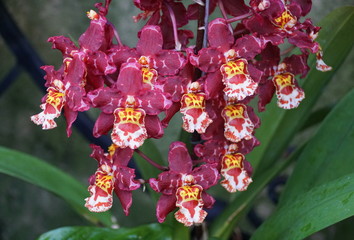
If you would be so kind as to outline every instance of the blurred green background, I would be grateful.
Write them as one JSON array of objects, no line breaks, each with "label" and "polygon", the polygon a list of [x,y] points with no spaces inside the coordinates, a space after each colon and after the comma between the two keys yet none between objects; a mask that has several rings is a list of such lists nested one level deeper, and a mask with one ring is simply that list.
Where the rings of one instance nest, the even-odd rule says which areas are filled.
[{"label": "blurred green background", "polygon": [[[86,185],[88,177],[95,172],[97,162],[89,157],[91,151],[86,140],[74,129],[72,136],[67,139],[65,131],[65,122],[62,117],[57,121],[58,128],[48,131],[43,131],[40,126],[35,125],[29,120],[30,116],[40,112],[39,104],[43,94],[26,72],[22,71],[10,88],[0,96],[0,145],[36,156],[62,169]],[[87,225],[88,223],[79,216],[62,200],[43,190],[19,180],[0,174],[0,239],[34,239],[42,233],[58,227],[74,225]],[[94,0],[32,0],[28,1],[20,0],[1,0],[5,5],[28,40],[46,64],[60,67],[62,59],[60,53],[51,49],[51,44],[47,43],[47,39],[52,36],[61,35],[68,36],[75,40],[86,30],[90,20],[86,17],[86,11],[93,9]],[[109,11],[108,18],[117,28],[124,44],[133,47],[137,41],[136,34],[143,23],[135,24],[131,18],[141,12],[133,6],[132,1],[122,0],[113,0]],[[354,86],[354,51],[352,51],[345,63],[325,91],[317,108],[334,103],[350,89]],[[133,210],[129,217],[124,217],[117,199],[113,212],[122,226],[129,226],[156,221],[154,217],[154,207],[152,201],[140,192],[134,193],[145,200],[133,205]],[[347,5],[354,5],[354,0],[343,0],[339,1],[324,0],[315,2],[310,16],[315,23],[337,7]],[[16,60],[0,36],[0,81],[16,63]],[[140,212],[144,209],[144,215]]]}]

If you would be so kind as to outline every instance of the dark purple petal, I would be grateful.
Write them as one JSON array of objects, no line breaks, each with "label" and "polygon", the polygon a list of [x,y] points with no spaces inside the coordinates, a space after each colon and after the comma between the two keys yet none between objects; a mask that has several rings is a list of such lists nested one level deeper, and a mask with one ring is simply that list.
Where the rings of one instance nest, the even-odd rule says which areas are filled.
[{"label": "dark purple petal", "polygon": [[127,217],[129,214],[129,210],[132,204],[132,193],[133,192],[129,191],[122,190],[118,188],[114,188],[114,191],[117,196],[119,199],[122,206],[124,212]]},{"label": "dark purple petal", "polygon": [[175,194],[177,188],[182,185],[181,174],[173,171],[167,171],[160,174],[159,174],[157,179],[153,178],[149,179],[149,183],[151,187],[154,191],[163,193],[165,195],[171,195]]},{"label": "dark purple petal", "polygon": [[204,207],[209,209],[210,208],[214,205],[215,201],[215,199],[210,195],[204,191],[202,193],[202,199],[204,203]]},{"label": "dark purple petal", "polygon": [[221,18],[217,18],[209,23],[208,28],[208,40],[210,47],[218,48],[221,52],[225,52],[229,50],[234,42],[234,38],[233,35],[228,26],[225,19]]},{"label": "dark purple petal", "polygon": [[65,84],[66,83],[69,82],[71,87],[73,85],[79,86],[83,86],[85,82],[86,72],[86,66],[85,64],[79,55],[75,55],[72,60],[73,61],[69,61],[66,71],[67,73],[63,80]]},{"label": "dark purple petal", "polygon": [[174,195],[166,196],[168,195],[162,195],[158,201],[157,204],[156,210],[156,214],[157,218],[160,223],[164,222],[167,215],[176,208],[176,196]]},{"label": "dark purple petal", "polygon": [[64,58],[71,55],[71,52],[78,49],[75,45],[69,38],[62,36],[55,36],[49,38],[48,41],[52,43],[52,47],[53,49],[57,49],[61,51],[64,57]]},{"label": "dark purple petal", "polygon": [[169,167],[172,171],[180,173],[189,173],[192,169],[192,160],[189,154],[185,144],[182,142],[172,142],[170,146],[168,155]]},{"label": "dark purple petal", "polygon": [[165,117],[161,122],[162,126],[165,128],[167,127],[170,121],[174,115],[178,112],[179,112],[181,106],[180,102],[174,102],[170,108],[165,111]]},{"label": "dark purple petal", "polygon": [[123,97],[121,93],[120,93],[115,89],[104,87],[106,88],[102,88],[98,89],[92,91],[87,94],[87,98],[88,98],[93,107],[102,109],[102,111],[108,114],[112,114],[117,107],[119,107],[120,101]]},{"label": "dark purple petal", "polygon": [[252,32],[258,33],[260,35],[267,35],[272,33],[277,32],[277,30],[275,26],[267,19],[258,14],[256,14],[251,17],[242,21],[242,22],[247,29]]},{"label": "dark purple petal", "polygon": [[88,100],[84,97],[85,93],[85,91],[82,87],[76,86],[71,86],[66,92],[66,104],[71,110],[76,111],[87,111],[90,107],[89,103],[88,105]]},{"label": "dark purple petal", "polygon": [[242,37],[237,39],[234,48],[236,52],[236,55],[241,58],[247,58],[245,59],[250,60],[252,59],[262,51],[266,46],[267,42],[270,40],[266,40],[263,38],[256,37],[255,35],[246,35]]},{"label": "dark purple petal", "polygon": [[61,71],[55,71],[54,66],[49,65],[45,65],[40,68],[46,72],[46,76],[45,74],[44,78],[46,81],[45,85],[47,88],[53,86],[53,81],[56,80],[62,80],[63,76],[63,72]]},{"label": "dark purple petal", "polygon": [[90,148],[92,149],[92,153],[91,153],[90,157],[93,158],[98,161],[99,166],[100,166],[108,161],[107,160],[107,159],[105,155],[104,154],[104,150],[99,146],[94,144],[90,144]]},{"label": "dark purple petal", "polygon": [[290,0],[289,9],[292,13],[293,15],[293,11],[291,11],[292,7],[290,6],[295,5],[300,6],[301,10],[301,16],[305,16],[310,12],[312,5],[312,0]]},{"label": "dark purple petal", "polygon": [[188,56],[189,60],[192,65],[197,67],[203,71],[204,72],[214,72],[219,70],[221,65],[225,62],[225,58],[222,52],[215,48],[202,48],[198,53],[198,55],[194,55],[192,50],[188,48],[186,49]]},{"label": "dark purple petal", "polygon": [[226,13],[233,16],[239,16],[247,13],[250,12],[250,7],[247,6],[244,2],[244,0],[221,0],[221,1],[224,6]]},{"label": "dark purple petal", "polygon": [[137,53],[136,49],[124,46],[122,47],[114,47],[108,50],[107,53],[110,59],[118,69],[120,68],[123,63],[128,62],[126,61],[130,58],[134,58],[139,59],[140,55]]},{"label": "dark purple petal", "polygon": [[87,68],[90,68],[92,74],[97,75],[106,75],[114,73],[116,69],[115,65],[111,62],[109,58],[104,52],[100,51],[97,51],[92,53],[87,56],[86,64]]},{"label": "dark purple petal", "polygon": [[160,9],[161,8],[162,0],[134,0],[134,5],[136,6],[143,11],[155,11]]},{"label": "dark purple petal", "polygon": [[145,118],[145,126],[149,138],[155,138],[157,139],[162,137],[164,133],[163,127],[160,120],[158,116],[154,115],[147,115]]},{"label": "dark purple petal", "polygon": [[168,3],[163,5],[162,6],[163,16],[166,21],[162,21],[162,24],[165,24],[171,27],[169,28],[172,29],[171,15],[167,7],[165,6],[168,4],[170,8],[173,12],[175,16],[177,29],[187,24],[188,22],[187,15],[187,11],[183,3],[182,2],[168,1]]},{"label": "dark purple petal", "polygon": [[130,95],[135,96],[142,88],[142,73],[139,66],[141,66],[137,63],[124,63],[126,64],[122,64],[119,76],[115,85],[116,89],[117,89],[122,93],[125,95]]},{"label": "dark purple petal", "polygon": [[113,114],[107,114],[103,112],[101,112],[95,123],[93,130],[93,133],[94,137],[98,138],[99,137],[106,134],[113,128],[114,118]]},{"label": "dark purple petal", "polygon": [[133,155],[134,152],[135,151],[129,148],[117,148],[114,153],[113,158],[114,163],[113,164],[117,166],[122,166],[126,167],[131,159]]},{"label": "dark purple petal", "polygon": [[115,165],[116,169],[114,171],[115,184],[115,188],[118,188],[122,190],[129,191],[135,190],[139,188],[141,186],[140,185],[139,181],[135,180],[134,181],[135,175],[135,169],[129,168],[130,167],[119,166]]},{"label": "dark purple petal", "polygon": [[297,31],[295,31],[292,36],[291,35],[288,39],[289,43],[290,43],[300,48],[301,49],[309,49],[312,53],[316,53],[317,52],[319,48],[319,44],[318,43],[313,41],[313,39],[307,34],[303,32]]},{"label": "dark purple petal", "polygon": [[156,54],[154,59],[155,61],[155,69],[158,71],[159,75],[175,75],[183,68],[186,63],[186,59],[182,53],[170,50],[162,50]]},{"label": "dark purple petal", "polygon": [[221,92],[224,87],[223,83],[222,82],[222,76],[220,71],[216,71],[216,72],[209,73],[206,75],[204,89],[206,96],[207,100],[208,99],[216,98],[220,92]]},{"label": "dark purple petal", "polygon": [[272,81],[270,80],[268,80],[263,82],[258,85],[258,99],[259,97],[258,106],[258,111],[261,112],[265,110],[265,106],[271,101],[275,91],[275,87]]},{"label": "dark purple petal", "polygon": [[146,111],[146,114],[151,115],[156,115],[172,106],[172,102],[170,96],[166,94],[166,95],[159,91],[149,90],[151,91],[146,91],[141,94],[144,94],[137,97],[141,100],[140,106]]},{"label": "dark purple petal", "polygon": [[205,164],[201,166],[196,168],[192,171],[192,175],[194,176],[196,183],[202,186],[204,190],[206,190],[217,183],[220,176],[219,172],[216,168],[216,164]]},{"label": "dark purple petal", "polygon": [[139,54],[145,56],[152,56],[158,53],[158,52],[162,50],[162,46],[163,42],[161,30],[159,26],[151,25],[149,25],[144,27],[141,31],[140,39],[139,40],[136,47]]},{"label": "dark purple petal", "polygon": [[162,85],[163,91],[166,93],[170,94],[172,98],[171,100],[174,102],[180,102],[182,96],[186,91],[187,85],[189,81],[189,79],[178,76],[175,76],[171,77],[167,77],[158,79],[159,84]]},{"label": "dark purple petal", "polygon": [[88,49],[92,51],[96,51],[100,49],[105,42],[105,36],[106,38],[105,32],[106,28],[107,20],[106,18],[100,15],[98,19],[91,20],[90,25],[86,31],[81,35],[78,41],[81,48],[82,49]]},{"label": "dark purple petal", "polygon": [[66,129],[67,135],[69,138],[72,132],[72,125],[75,120],[76,120],[78,113],[77,111],[73,111],[66,105],[64,105],[64,114],[66,121],[67,125]]},{"label": "dark purple petal", "polygon": [[307,74],[310,69],[307,63],[308,55],[308,53],[306,52],[300,55],[291,55],[291,56],[284,59],[283,62],[284,63],[286,64],[286,71],[296,75],[300,74],[303,79]]}]

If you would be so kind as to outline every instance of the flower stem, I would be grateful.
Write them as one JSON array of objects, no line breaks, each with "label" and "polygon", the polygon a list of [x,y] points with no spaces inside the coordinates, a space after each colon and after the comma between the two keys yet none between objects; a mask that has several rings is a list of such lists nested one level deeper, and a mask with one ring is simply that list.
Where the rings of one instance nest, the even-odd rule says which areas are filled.
[{"label": "flower stem", "polygon": [[238,21],[249,17],[253,15],[253,14],[254,13],[250,12],[239,16],[228,19],[227,20],[228,23],[230,23]]},{"label": "flower stem", "polygon": [[[226,20],[228,19],[227,16],[224,6],[222,2],[223,1],[218,1],[218,5],[220,10],[222,14],[224,19]],[[233,32],[233,30],[231,25],[232,24],[228,22],[228,26],[231,33]]]},{"label": "flower stem", "polygon": [[162,171],[166,171],[170,169],[169,168],[164,166],[162,166],[158,164],[151,159],[147,156],[141,151],[139,149],[135,149],[135,152],[138,154],[149,163],[153,166]]},{"label": "flower stem", "polygon": [[118,32],[115,27],[111,22],[107,22],[107,24],[109,24],[112,28],[113,32],[119,46],[123,46],[123,45],[122,43],[119,35]]},{"label": "flower stem", "polygon": [[171,7],[168,3],[164,1],[165,4],[169,12],[170,16],[172,22],[173,30],[175,45],[175,49],[178,51],[182,50],[181,49],[181,43],[179,42],[177,28],[176,18],[172,8]]}]

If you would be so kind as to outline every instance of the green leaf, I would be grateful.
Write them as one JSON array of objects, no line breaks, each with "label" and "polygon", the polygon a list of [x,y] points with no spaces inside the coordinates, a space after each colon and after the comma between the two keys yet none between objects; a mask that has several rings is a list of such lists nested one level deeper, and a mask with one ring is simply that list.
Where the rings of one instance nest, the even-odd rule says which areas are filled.
[{"label": "green leaf", "polygon": [[354,155],[353,151],[354,141],[354,113],[353,109],[354,97],[354,89],[346,95],[327,117],[323,122],[318,131],[306,147],[300,156],[297,164],[284,190],[280,203],[283,204],[292,200],[297,196],[307,191],[315,186],[326,183],[339,177],[350,173],[354,173],[354,166],[353,161]]},{"label": "green leaf", "polygon": [[93,223],[98,224],[103,224],[107,226],[112,226],[111,217],[110,213],[101,213],[101,214],[89,212],[84,206],[84,199],[90,195],[85,187],[76,180],[62,171],[43,161],[36,158],[20,152],[1,147],[0,148],[0,172],[23,180],[49,191],[55,194],[64,200],[80,214]]},{"label": "green leaf", "polygon": [[318,187],[314,188],[298,197],[297,199],[289,203],[278,209],[253,235],[251,239],[256,240],[272,239],[273,240],[293,240],[302,239],[334,223],[342,220],[354,214],[354,173],[353,173],[329,182]]},{"label": "green leaf", "polygon": [[281,109],[277,107],[274,98],[272,103],[268,105],[266,111],[260,115],[262,124],[260,128],[256,130],[256,137],[260,140],[261,145],[253,150],[248,156],[255,170],[255,175],[272,166],[279,158],[295,134],[302,126],[306,121],[312,109],[322,92],[324,88],[345,59],[349,53],[354,44],[354,31],[352,31],[354,19],[354,7],[343,7],[332,11],[319,25],[323,28],[320,32],[319,41],[324,52],[324,56],[326,63],[333,67],[334,70],[325,73],[315,70],[315,58],[312,54],[309,60],[310,71],[302,86],[305,91],[306,97],[297,109],[289,110]]},{"label": "green leaf", "polygon": [[239,195],[234,200],[229,203],[225,210],[214,220],[210,228],[210,235],[217,238],[224,239],[228,239],[233,230],[235,225],[242,219],[252,205],[253,201],[257,196],[269,182],[295,159],[298,157],[302,150],[302,146],[284,161],[278,164],[272,168],[257,176],[253,179],[253,183],[249,186],[247,191],[243,192],[235,193]]},{"label": "green leaf", "polygon": [[[354,186],[352,183],[354,175],[354,166],[352,162],[354,155],[352,150],[354,145],[354,112],[352,108],[354,100],[354,89],[346,95],[327,117],[323,122],[317,133],[306,146],[299,157],[298,162],[284,190],[279,206],[279,210],[257,230],[254,239],[301,239],[328,226],[344,219],[354,214]],[[277,226],[276,228],[270,226]]]},{"label": "green leaf", "polygon": [[85,227],[65,227],[53,230],[44,234],[40,236],[37,240],[88,240],[86,239],[95,240],[131,240],[138,239],[161,240],[168,240],[172,239],[171,234],[171,229],[167,226],[163,224],[151,224],[133,228],[125,228],[113,229],[107,228],[89,227],[83,226]]}]

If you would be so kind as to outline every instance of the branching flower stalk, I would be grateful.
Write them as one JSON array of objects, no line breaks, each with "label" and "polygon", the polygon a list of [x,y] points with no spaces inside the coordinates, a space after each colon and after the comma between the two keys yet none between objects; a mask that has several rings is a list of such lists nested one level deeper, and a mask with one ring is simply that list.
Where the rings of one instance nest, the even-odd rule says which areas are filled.
[{"label": "branching flower stalk", "polygon": [[[247,4],[243,1],[213,0],[200,1],[186,6],[182,1],[166,0],[149,1],[145,0],[133,0],[134,5],[143,11],[134,20],[146,19],[146,25],[139,31],[137,47],[128,47],[121,42],[118,32],[106,18],[111,0],[106,0],[105,4],[96,4],[97,11],[88,11],[90,25],[80,37],[77,46],[69,38],[62,36],[51,37],[48,41],[63,54],[63,65],[57,70],[52,66],[44,66],[47,93],[40,106],[43,111],[31,117],[31,121],[45,129],[51,129],[57,126],[55,122],[63,110],[67,125],[67,135],[71,136],[71,127],[78,113],[94,108],[101,110],[93,130],[93,136],[98,137],[109,134],[113,143],[106,151],[99,146],[91,145],[92,151],[91,157],[97,160],[98,168],[89,180],[89,195],[85,205],[90,211],[103,212],[111,208],[113,203],[113,191],[118,197],[127,216],[133,201],[131,192],[146,184],[161,195],[156,207],[157,220],[162,223],[168,214],[177,209],[174,214],[175,218],[186,226],[204,223],[207,213],[204,209],[213,208],[215,199],[207,193],[208,189],[219,183],[230,193],[245,191],[252,182],[252,166],[245,156],[261,143],[254,136],[256,130],[261,124],[256,112],[264,111],[274,95],[277,99],[277,105],[284,109],[295,109],[305,97],[305,93],[298,83],[298,78],[304,78],[310,70],[307,61],[309,54],[316,54],[317,70],[326,71],[332,70],[323,60],[323,53],[316,39],[320,28],[313,25],[310,19],[301,20],[311,9],[312,1],[252,0]],[[148,138],[160,139],[171,119],[178,112],[182,113],[183,130],[192,133],[195,144],[192,158],[184,142],[171,142],[168,155],[168,167],[161,166],[139,149]],[[136,179],[135,170],[128,166],[134,151],[162,173],[152,179]],[[190,46],[189,41],[194,37],[194,33],[183,28],[190,20],[198,22],[196,46]],[[209,21],[209,15],[219,6],[224,17]],[[292,46],[285,52],[281,53],[280,47],[286,39]],[[254,110],[248,103],[258,97],[258,111]],[[292,48],[300,48],[300,54],[291,54]],[[236,23],[236,28],[232,28],[231,23]],[[115,37],[118,44],[112,43]]]}]

